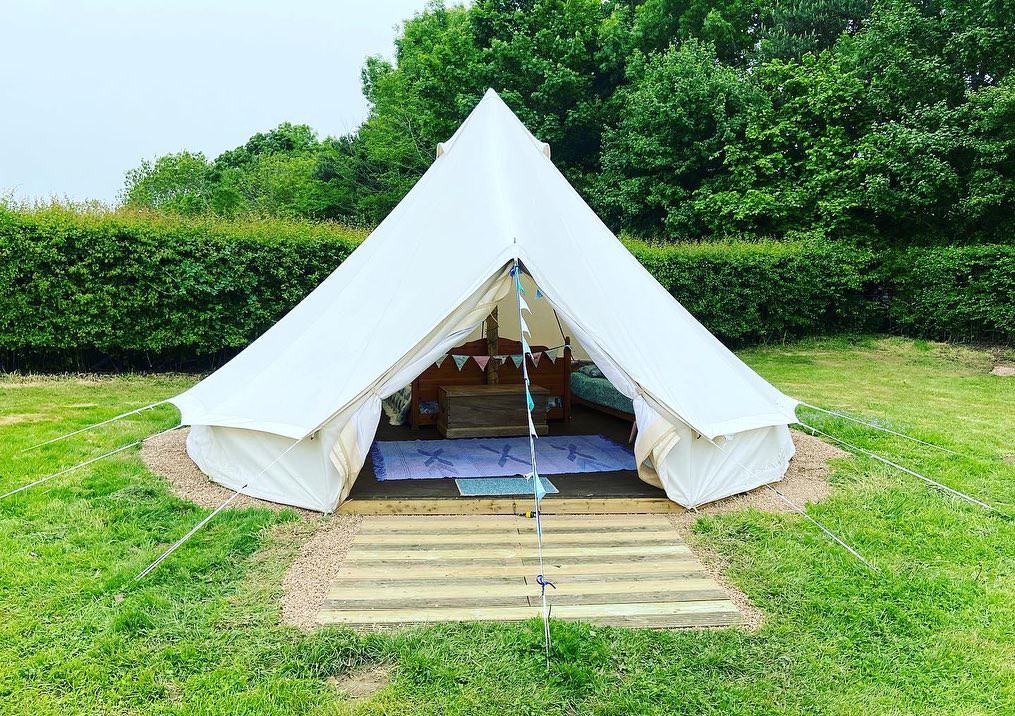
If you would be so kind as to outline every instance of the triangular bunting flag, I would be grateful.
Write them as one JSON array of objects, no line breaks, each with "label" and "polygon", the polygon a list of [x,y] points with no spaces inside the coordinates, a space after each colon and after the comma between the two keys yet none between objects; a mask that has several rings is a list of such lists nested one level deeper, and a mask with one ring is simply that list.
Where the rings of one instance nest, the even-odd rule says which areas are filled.
[{"label": "triangular bunting flag", "polygon": [[521,330],[524,333],[531,335],[531,332],[524,319],[525,318],[520,318]]},{"label": "triangular bunting flag", "polygon": [[532,351],[526,339],[523,334],[521,337],[521,341],[523,350],[523,353],[531,355]]},{"label": "triangular bunting flag", "polygon": [[451,355],[458,369],[461,370],[465,364],[471,356],[465,355]]},{"label": "triangular bunting flag", "polygon": [[519,296],[519,300],[521,309],[524,310],[529,311],[531,314],[531,310],[525,300]]},{"label": "triangular bunting flag", "polygon": [[537,473],[534,478],[534,484],[533,486],[537,506],[546,493],[546,490],[542,482],[542,479]]},{"label": "triangular bunting flag", "polygon": [[492,358],[489,356],[473,356],[473,358],[482,370],[485,370],[487,365]]},{"label": "triangular bunting flag", "polygon": [[446,359],[448,357],[446,353],[440,357],[436,360],[435,365],[439,368]]},{"label": "triangular bunting flag", "polygon": [[535,296],[538,300],[538,298],[542,298],[544,295],[541,291],[541,290],[537,288]]},{"label": "triangular bunting flag", "polygon": [[528,387],[526,386],[525,391],[527,402],[527,406],[529,411],[533,410],[535,406],[533,399],[529,391]]},{"label": "triangular bunting flag", "polygon": [[531,413],[527,413],[529,428],[530,436],[537,437],[536,429],[535,428]]},{"label": "triangular bunting flag", "polygon": [[511,355],[510,357],[516,368],[520,368],[522,364],[523,356],[521,355]]},{"label": "triangular bunting flag", "polygon": [[509,357],[510,356],[497,355],[499,356],[495,356],[495,357],[497,361],[500,365],[504,365],[508,359]]},{"label": "triangular bunting flag", "polygon": [[536,352],[532,354],[531,355],[533,363],[534,366],[538,366],[539,360],[542,355],[542,353],[540,352]]},{"label": "triangular bunting flag", "polygon": [[552,349],[544,352],[547,358],[553,363],[555,363],[558,354],[557,349]]}]

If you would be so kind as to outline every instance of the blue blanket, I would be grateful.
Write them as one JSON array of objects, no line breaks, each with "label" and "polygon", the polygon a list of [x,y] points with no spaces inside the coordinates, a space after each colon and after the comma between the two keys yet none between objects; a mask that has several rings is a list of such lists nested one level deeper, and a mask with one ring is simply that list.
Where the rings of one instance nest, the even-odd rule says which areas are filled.
[{"label": "blue blanket", "polygon": [[[497,477],[527,474],[531,470],[528,437],[491,438],[403,441],[379,441],[374,444],[371,454],[375,474],[378,480],[392,480],[473,477]],[[629,470],[636,469],[633,454],[625,447],[599,435],[549,436],[536,439],[536,457],[539,473],[544,475]]]}]

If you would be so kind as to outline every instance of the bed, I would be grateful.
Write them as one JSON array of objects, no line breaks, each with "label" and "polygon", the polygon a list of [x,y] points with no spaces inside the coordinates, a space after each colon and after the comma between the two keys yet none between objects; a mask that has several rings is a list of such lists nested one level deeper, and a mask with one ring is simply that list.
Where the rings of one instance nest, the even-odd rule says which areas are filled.
[{"label": "bed", "polygon": [[627,420],[634,420],[633,401],[618,391],[595,365],[591,363],[586,363],[575,369],[570,375],[570,389],[574,402],[611,415]]},{"label": "bed", "polygon": [[[487,370],[482,369],[474,360],[468,360],[460,369],[451,356],[485,356],[490,354],[486,338],[464,344],[449,351],[449,355],[439,366],[435,364],[423,371],[412,383],[409,410],[409,423],[413,429],[426,425],[436,425],[439,417],[438,391],[441,386],[478,385],[487,383]],[[571,350],[566,346],[558,352],[556,360],[552,361],[544,355],[536,365],[529,359],[528,371],[531,384],[547,389],[547,420],[569,420],[571,400]],[[509,359],[497,367],[500,384],[522,384],[522,369]],[[497,349],[497,355],[520,355],[522,350],[520,342],[501,337]],[[540,353],[547,350],[547,346],[530,346],[533,353]]]}]

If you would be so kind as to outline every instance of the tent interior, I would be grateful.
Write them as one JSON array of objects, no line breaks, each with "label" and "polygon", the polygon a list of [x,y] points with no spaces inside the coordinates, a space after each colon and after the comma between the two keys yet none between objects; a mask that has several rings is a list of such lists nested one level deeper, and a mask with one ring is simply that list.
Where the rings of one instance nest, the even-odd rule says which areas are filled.
[{"label": "tent interior", "polygon": [[[530,275],[522,270],[521,279],[530,309],[525,316],[527,338],[539,362],[528,359],[532,386],[549,388],[548,399],[547,434],[551,436],[598,436],[632,453],[631,468],[583,470],[546,476],[558,491],[545,496],[549,500],[598,498],[610,500],[628,499],[662,501],[667,498],[663,489],[641,480],[633,466],[633,443],[636,427],[631,401],[625,398],[592,362],[588,353],[576,338],[572,338]],[[412,399],[413,389],[420,389],[416,379],[385,400],[371,452],[348,497],[350,507],[356,507],[356,501],[375,500],[445,499],[470,500],[462,495],[454,480],[446,477],[380,480],[374,461],[378,443],[401,441],[433,441],[446,439],[436,423],[425,419],[441,406],[431,399],[433,390]],[[515,386],[513,399],[522,410],[526,400],[517,368],[510,360],[482,360],[489,356],[520,355],[521,329],[515,295],[510,293],[498,302],[495,310],[460,345],[450,349],[434,372],[434,381],[477,386],[497,384]],[[459,368],[452,356],[469,355],[471,350],[480,350],[481,362],[466,360]],[[522,505],[532,494],[518,494],[518,503]],[[518,462],[518,474],[525,474],[526,468]],[[430,367],[417,377],[424,382]],[[592,391],[585,389],[586,384],[595,385]],[[473,440],[467,436],[450,440]],[[507,430],[505,434],[526,434]]]}]

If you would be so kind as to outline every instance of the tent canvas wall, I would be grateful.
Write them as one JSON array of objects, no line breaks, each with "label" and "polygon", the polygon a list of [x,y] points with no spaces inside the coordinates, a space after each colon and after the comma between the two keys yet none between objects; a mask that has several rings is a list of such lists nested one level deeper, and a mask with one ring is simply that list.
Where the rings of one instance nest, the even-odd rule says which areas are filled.
[{"label": "tent canvas wall", "polygon": [[542,311],[550,309],[619,390],[633,399],[639,428],[635,451],[640,478],[663,488],[670,499],[692,507],[782,478],[794,449],[786,426],[795,420],[795,401],[775,389],[734,356],[649,275],[554,167],[545,145],[536,140],[491,89],[448,142],[442,144],[437,159],[406,197],[347,260],[294,309],[225,366],[172,400],[191,429],[187,451],[204,472],[219,483],[253,496],[328,512],[346,498],[365,460],[377,426],[383,398],[406,385],[428,365],[475,332],[494,306],[510,295],[510,269],[516,259],[544,294]]}]

